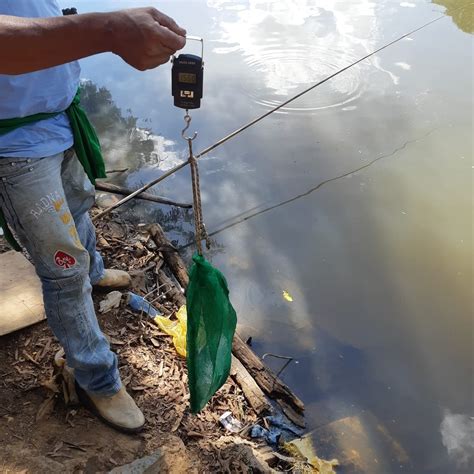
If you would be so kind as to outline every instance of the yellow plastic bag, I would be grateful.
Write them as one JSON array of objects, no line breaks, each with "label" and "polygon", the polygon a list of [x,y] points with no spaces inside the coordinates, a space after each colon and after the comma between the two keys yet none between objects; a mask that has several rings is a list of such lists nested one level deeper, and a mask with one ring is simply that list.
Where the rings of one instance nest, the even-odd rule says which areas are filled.
[{"label": "yellow plastic bag", "polygon": [[162,316],[156,316],[154,320],[161,330],[173,338],[173,343],[179,355],[186,358],[186,346],[187,324],[187,316],[186,307],[184,304],[176,314],[177,320],[170,320],[169,318]]}]

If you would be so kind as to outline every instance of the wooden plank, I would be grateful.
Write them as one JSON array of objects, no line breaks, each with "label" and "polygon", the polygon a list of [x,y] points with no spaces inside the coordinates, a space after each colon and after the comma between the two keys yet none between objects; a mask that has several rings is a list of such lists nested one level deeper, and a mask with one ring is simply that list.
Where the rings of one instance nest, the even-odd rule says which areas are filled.
[{"label": "wooden plank", "polygon": [[42,293],[40,281],[35,272],[33,265],[19,252],[12,251],[0,254],[0,336],[4,335],[29,326],[39,322],[46,318],[44,310]]}]

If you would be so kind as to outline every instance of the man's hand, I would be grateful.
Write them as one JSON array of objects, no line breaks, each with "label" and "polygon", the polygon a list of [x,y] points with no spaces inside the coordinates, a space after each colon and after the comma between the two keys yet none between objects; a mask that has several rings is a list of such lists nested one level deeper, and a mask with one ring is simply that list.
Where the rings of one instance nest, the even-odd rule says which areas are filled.
[{"label": "man's hand", "polygon": [[173,19],[153,8],[139,8],[116,12],[111,24],[113,36],[115,40],[112,51],[122,57],[127,63],[140,70],[151,69],[169,61],[170,56],[186,45],[186,31],[178,26]]},{"label": "man's hand", "polygon": [[153,8],[138,8],[107,13],[96,13],[47,18],[24,18],[0,15],[0,74],[22,74],[62,64],[103,52],[112,52],[123,58],[127,63],[140,70],[151,69],[167,62],[172,54],[184,47],[186,31],[178,26],[171,18]]}]

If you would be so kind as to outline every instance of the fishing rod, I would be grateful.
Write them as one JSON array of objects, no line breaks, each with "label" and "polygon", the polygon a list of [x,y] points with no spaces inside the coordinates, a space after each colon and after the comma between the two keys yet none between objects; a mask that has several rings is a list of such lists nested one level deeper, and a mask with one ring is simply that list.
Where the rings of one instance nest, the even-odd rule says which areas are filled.
[{"label": "fishing rod", "polygon": [[[253,120],[242,126],[194,156],[196,160],[209,153],[254,125],[308,93],[351,68],[410,36],[447,17],[446,15],[442,15],[434,19],[401,36],[337,71],[299,93]],[[173,168],[159,177],[98,214],[93,219],[94,221],[107,214],[139,195],[190,164],[192,160],[188,160]],[[458,10],[465,7],[461,7],[456,10]]]}]

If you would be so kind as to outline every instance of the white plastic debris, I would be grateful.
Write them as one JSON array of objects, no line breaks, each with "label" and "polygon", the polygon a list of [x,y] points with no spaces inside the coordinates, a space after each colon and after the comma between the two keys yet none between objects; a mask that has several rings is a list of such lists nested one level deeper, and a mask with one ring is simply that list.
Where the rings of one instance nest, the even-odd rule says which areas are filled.
[{"label": "white plastic debris", "polygon": [[118,308],[120,305],[121,300],[122,296],[122,293],[117,291],[112,291],[114,292],[109,293],[105,299],[100,302],[99,309],[100,313],[105,313],[111,310],[111,309]]},{"label": "white plastic debris", "polygon": [[238,433],[242,431],[243,427],[242,423],[234,417],[230,411],[226,412],[219,418],[220,422],[224,428],[233,433]]}]

